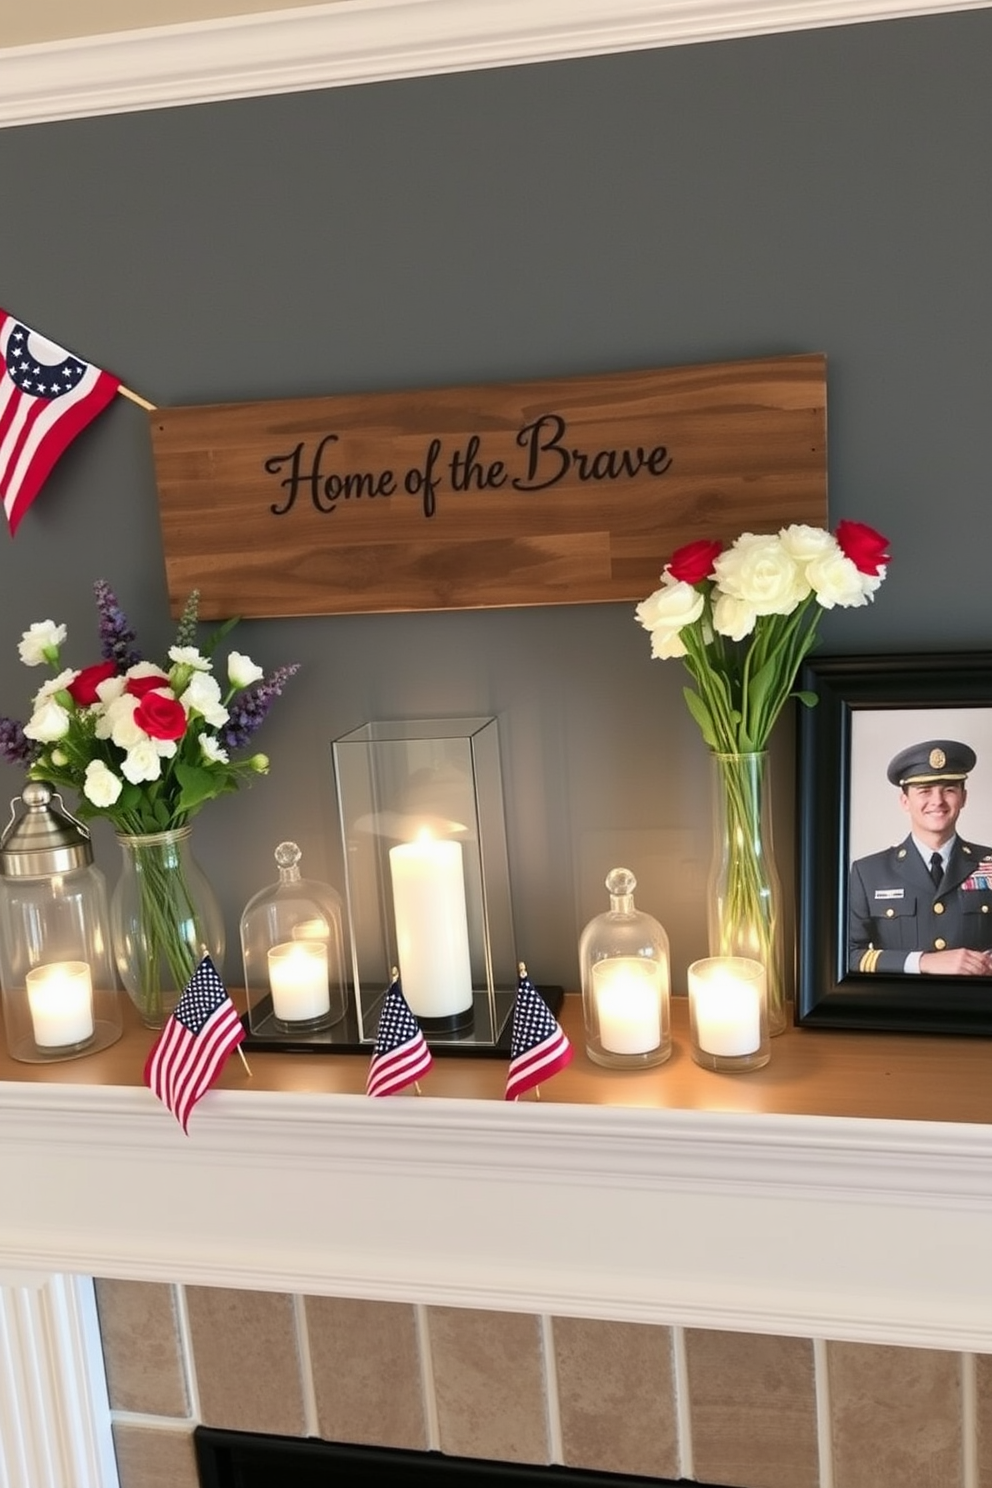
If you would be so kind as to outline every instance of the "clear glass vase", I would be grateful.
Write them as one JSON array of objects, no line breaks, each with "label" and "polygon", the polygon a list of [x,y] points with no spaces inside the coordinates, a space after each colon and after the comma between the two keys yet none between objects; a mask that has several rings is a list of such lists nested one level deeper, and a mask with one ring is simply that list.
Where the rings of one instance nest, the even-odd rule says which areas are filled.
[{"label": "clear glass vase", "polygon": [[221,973],[226,939],[223,916],[216,894],[192,853],[192,827],[186,827],[151,835],[117,835],[122,851],[122,870],[112,895],[110,911],[111,935],[118,973],[145,1026],[159,1029],[170,1015],[202,956],[208,953]]},{"label": "clear glass vase", "polygon": [[774,857],[771,797],[767,752],[711,755],[714,842],[708,890],[708,926],[710,955],[748,958],[760,962],[766,969],[769,1036],[781,1034],[786,1026],[785,953],[781,885]]}]

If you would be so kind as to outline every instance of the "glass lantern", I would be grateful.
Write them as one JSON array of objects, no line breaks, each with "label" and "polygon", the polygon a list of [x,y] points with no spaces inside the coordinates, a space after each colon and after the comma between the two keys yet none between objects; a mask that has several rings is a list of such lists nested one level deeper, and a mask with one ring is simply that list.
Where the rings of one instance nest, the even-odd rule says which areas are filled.
[{"label": "glass lantern", "polygon": [[327,1042],[332,1029],[344,1019],[347,1007],[344,972],[342,897],[330,885],[302,877],[299,866],[302,855],[297,843],[280,842],[274,854],[279,873],[278,881],[257,893],[246,905],[240,923],[244,973],[250,1031],[254,1035],[279,1042],[299,1040]]},{"label": "glass lantern", "polygon": [[0,840],[0,978],[7,1043],[11,1057],[24,1062],[41,1063],[91,1054],[116,1042],[122,1034],[121,1002],[112,965],[105,879],[94,863],[89,832],[64,810],[60,799],[45,782],[30,782],[19,799],[25,810],[18,816],[18,798],[12,804],[10,820]]},{"label": "glass lantern", "polygon": [[586,1047],[590,1059],[602,1066],[619,1069],[645,1068],[666,1062],[672,1051],[670,1008],[670,956],[668,935],[656,919],[636,909],[633,896],[637,878],[626,868],[613,868],[604,881],[610,897],[610,909],[591,920],[581,934],[579,949]]}]

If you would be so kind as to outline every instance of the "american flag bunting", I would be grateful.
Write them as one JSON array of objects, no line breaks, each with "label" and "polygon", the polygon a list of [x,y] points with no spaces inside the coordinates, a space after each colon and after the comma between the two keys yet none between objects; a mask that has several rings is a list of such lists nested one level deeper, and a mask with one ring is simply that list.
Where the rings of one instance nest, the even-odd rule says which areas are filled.
[{"label": "american flag bunting", "polygon": [[548,1079],[566,1066],[573,1057],[572,1046],[547,1004],[534,987],[522,963],[512,1018],[510,1061],[507,1075],[505,1100],[514,1100],[521,1094]]},{"label": "american flag bunting", "polygon": [[366,1093],[370,1096],[385,1096],[396,1092],[415,1082],[431,1068],[433,1058],[419,1025],[408,1005],[401,989],[398,973],[394,970],[392,979],[381,1008],[376,1040],[367,1076]]},{"label": "american flag bunting", "polygon": [[0,492],[12,536],[59,458],[80,433],[111,402],[121,385],[118,378],[89,364],[35,332],[7,312],[0,309]]},{"label": "american flag bunting", "polygon": [[194,1106],[210,1087],[229,1056],[244,1039],[245,1033],[239,1016],[210,957],[206,955],[200,962],[161,1034],[149,1054],[144,1069],[144,1082],[174,1114],[187,1134],[189,1118]]}]

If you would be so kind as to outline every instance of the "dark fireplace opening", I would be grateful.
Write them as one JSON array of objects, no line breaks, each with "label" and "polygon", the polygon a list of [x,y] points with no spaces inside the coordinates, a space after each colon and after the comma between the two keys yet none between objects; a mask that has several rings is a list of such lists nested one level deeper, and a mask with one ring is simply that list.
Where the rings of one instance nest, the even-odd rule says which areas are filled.
[{"label": "dark fireplace opening", "polygon": [[533,1466],[449,1456],[444,1454],[332,1443],[311,1438],[301,1439],[196,1427],[194,1439],[201,1488],[328,1488],[329,1484],[376,1483],[391,1488],[511,1488],[633,1488],[650,1484],[657,1488],[720,1488],[720,1485],[591,1471],[556,1466]]}]

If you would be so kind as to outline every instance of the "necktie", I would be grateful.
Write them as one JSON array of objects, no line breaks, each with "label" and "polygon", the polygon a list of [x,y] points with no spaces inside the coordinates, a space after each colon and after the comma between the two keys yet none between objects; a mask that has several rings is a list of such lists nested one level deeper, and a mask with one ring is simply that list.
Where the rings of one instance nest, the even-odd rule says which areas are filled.
[{"label": "necktie", "polygon": [[930,875],[935,888],[938,888],[943,876],[943,864],[941,854],[936,851],[931,855],[930,864]]}]

